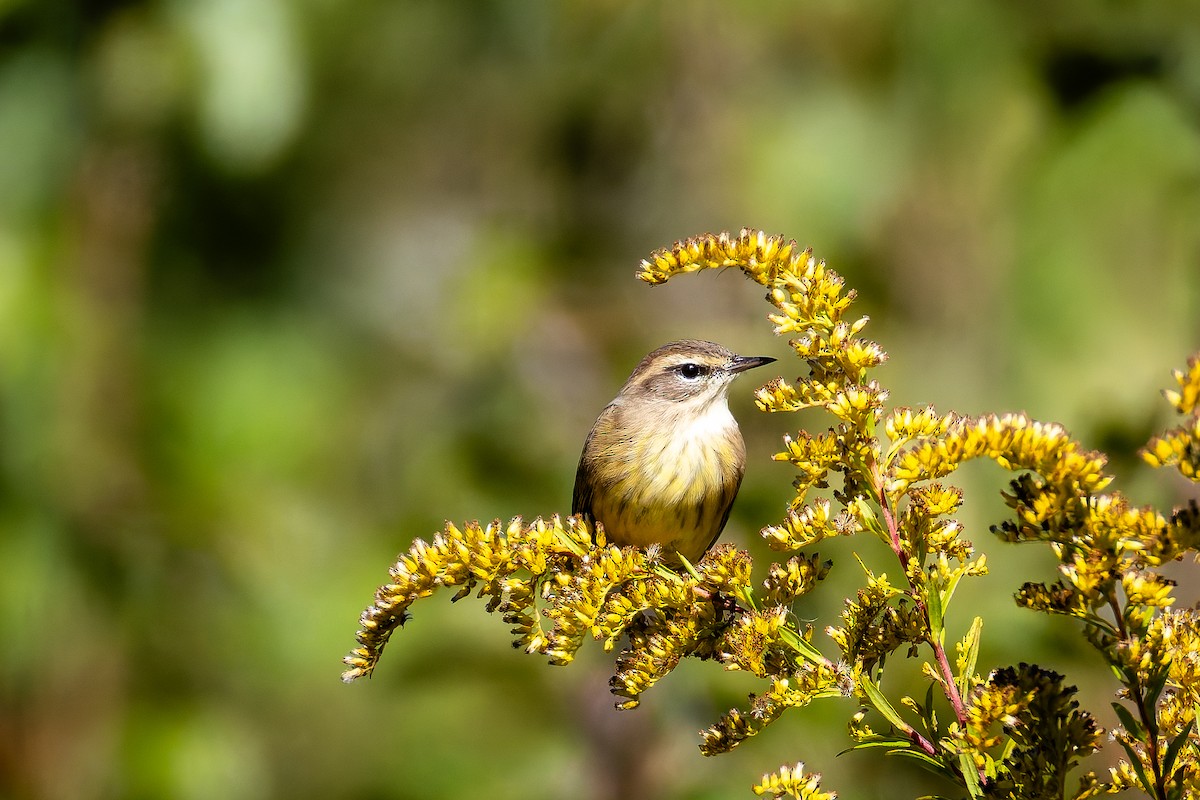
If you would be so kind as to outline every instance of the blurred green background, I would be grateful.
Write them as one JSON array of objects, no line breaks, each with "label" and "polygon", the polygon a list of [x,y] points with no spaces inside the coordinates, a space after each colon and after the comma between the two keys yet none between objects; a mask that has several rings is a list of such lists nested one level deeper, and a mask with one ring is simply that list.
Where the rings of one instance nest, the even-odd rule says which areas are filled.
[{"label": "blurred green background", "polygon": [[[744,796],[761,773],[803,759],[845,797],[899,797],[946,788],[877,755],[843,755],[849,700],[794,713],[730,756],[702,759],[694,733],[757,687],[745,676],[687,662],[631,713],[609,712],[604,653],[564,670],[511,650],[505,626],[474,601],[428,600],[391,644],[374,679],[345,687],[337,679],[360,614],[397,552],[451,520],[567,512],[577,453],[594,418],[644,352],[675,337],[704,337],[799,368],[766,323],[761,289],[733,274],[704,274],[650,290],[632,278],[638,260],[680,237],[748,225],[796,237],[848,278],[891,360],[879,373],[895,401],[969,413],[1015,410],[1066,423],[1085,444],[1111,451],[1120,487],[1142,502],[1178,503],[1190,488],[1137,465],[1135,448],[1169,420],[1157,392],[1200,342],[1200,5],[1194,2],[871,2],[652,3],[413,0],[0,1],[0,798],[708,798]],[[994,567],[960,602],[955,627],[985,615],[983,669],[1029,659],[1069,674],[1091,708],[1106,708],[1113,688],[1072,625],[1015,610],[1010,597],[1022,580],[1053,577],[1049,553],[1001,546],[986,530],[999,513],[1000,469],[966,468],[968,530]],[[752,463],[727,536],[767,558],[753,532],[781,517],[792,475],[768,459],[786,430],[827,421],[757,414],[747,379],[734,392]],[[836,542],[830,587],[797,611],[823,629],[860,578],[847,542]],[[1195,601],[1194,572],[1180,572],[1184,600]]]}]

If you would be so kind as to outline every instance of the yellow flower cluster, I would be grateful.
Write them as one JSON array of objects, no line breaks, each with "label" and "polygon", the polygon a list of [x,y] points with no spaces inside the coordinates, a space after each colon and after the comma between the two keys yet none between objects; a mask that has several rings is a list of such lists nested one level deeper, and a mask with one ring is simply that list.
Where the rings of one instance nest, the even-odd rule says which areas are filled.
[{"label": "yellow flower cluster", "polygon": [[1137,570],[1131,570],[1124,573],[1121,577],[1122,588],[1125,594],[1127,602],[1131,605],[1146,606],[1160,608],[1164,608],[1173,604],[1175,599],[1171,594],[1176,582],[1152,572]]},{"label": "yellow flower cluster", "polygon": [[1200,505],[1192,498],[1187,504],[1176,508],[1167,519],[1162,514],[1147,508],[1133,510],[1127,524],[1134,534],[1125,541],[1126,549],[1138,551],[1141,561],[1150,566],[1157,566],[1180,558],[1186,553],[1200,550]]},{"label": "yellow flower cluster", "polygon": [[961,537],[964,527],[956,520],[942,518],[957,510],[962,500],[961,489],[937,483],[912,488],[908,496],[909,502],[901,514],[899,527],[907,550],[914,555],[914,563],[919,567],[927,556],[941,557],[948,556],[967,563],[973,552],[971,543]]},{"label": "yellow flower cluster", "polygon": [[[1074,687],[1063,687],[1061,675],[1026,663],[994,671],[986,681],[975,681],[969,694],[965,722],[949,725],[950,740],[974,763],[987,787],[987,796],[1017,799],[1036,797],[1064,797],[1066,775],[1080,758],[1098,749],[1103,733],[1091,715],[1078,709]],[[1077,800],[1094,795],[1098,789],[1094,776],[1085,773],[1080,780],[1079,789],[1072,796]]]},{"label": "yellow flower cluster", "polygon": [[987,458],[1012,471],[1028,470],[1039,474],[1049,483],[1078,495],[1093,494],[1102,490],[1111,480],[1103,471],[1106,461],[1101,453],[1083,450],[1060,425],[1036,422],[1023,414],[1004,414],[947,422],[944,433],[935,438],[928,438],[901,452],[889,474],[888,493],[899,493],[918,481],[934,479],[947,475],[967,461],[977,458]]},{"label": "yellow flower cluster", "polygon": [[711,657],[713,630],[717,623],[712,604],[707,604],[696,617],[690,618],[668,612],[655,618],[641,617],[650,624],[632,627],[627,632],[630,644],[618,657],[616,673],[609,682],[613,693],[624,699],[616,703],[619,709],[632,709],[640,703],[640,696],[676,667],[685,655]]},{"label": "yellow flower cluster", "polygon": [[375,602],[362,613],[357,647],[346,657],[346,682],[371,674],[394,628],[404,624],[410,604],[443,588],[458,588],[453,600],[463,598],[478,586],[480,596],[488,597],[487,611],[500,612],[517,638],[513,645],[547,656],[552,664],[569,664],[587,636],[602,641],[609,650],[624,636],[630,642],[619,658],[613,688],[625,707],[635,706],[639,694],[673,669],[684,656],[712,657],[718,650],[723,633],[730,625],[713,595],[723,592],[752,598],[749,556],[727,545],[713,549],[689,574],[680,576],[657,563],[653,555],[635,548],[610,547],[579,519],[554,517],[526,524],[518,517],[505,526],[497,520],[485,526],[473,522],[460,528],[449,523],[430,543],[417,539],[390,570],[390,582],[377,589]]},{"label": "yellow flower cluster", "polygon": [[[1200,710],[1200,612],[1193,608],[1178,610],[1166,610],[1154,617],[1141,637],[1116,642],[1115,665],[1148,684],[1162,687],[1164,695],[1160,718],[1160,731],[1165,735],[1182,731],[1193,721]],[[1200,761],[1200,747],[1195,754]],[[1200,736],[1193,735],[1199,745]]]},{"label": "yellow flower cluster", "polygon": [[1119,493],[1087,495],[1067,491],[1027,473],[1012,482],[1005,498],[1015,517],[993,528],[1003,538],[1010,541],[1047,540],[1060,561],[1059,570],[1063,579],[1052,585],[1026,584],[1018,595],[1018,602],[1030,608],[1084,618],[1114,602],[1118,588],[1125,598],[1124,620],[1134,634],[1143,631],[1157,610],[1175,602],[1171,594],[1174,584],[1152,570],[1195,549],[1200,542],[1200,512],[1193,503],[1176,510],[1169,518],[1151,507],[1134,507]]},{"label": "yellow flower cluster", "polygon": [[1087,619],[1090,609],[1089,603],[1081,594],[1059,581],[1052,584],[1046,584],[1030,582],[1023,585],[1015,597],[1017,604],[1032,610]]},{"label": "yellow flower cluster", "polygon": [[[673,670],[684,657],[723,658],[729,631],[734,624],[725,615],[719,593],[724,592],[734,596],[751,597],[749,556],[728,544],[715,547],[696,566],[694,572],[679,576],[665,569],[629,582],[611,593],[606,608],[607,625],[597,631],[597,638],[605,638],[606,649],[622,634],[628,636],[629,646],[618,656],[616,673],[610,682],[613,693],[624,699],[618,703],[618,708],[629,709],[639,705],[640,695]],[[735,621],[753,614],[739,609]]]},{"label": "yellow flower cluster", "polygon": [[746,713],[732,708],[713,726],[702,732],[701,753],[710,756],[730,751],[744,741],[756,735],[777,719],[788,709],[802,707],[819,698],[844,696],[846,692],[844,677],[835,665],[827,663],[804,663],[787,677],[774,679],[766,692],[750,695],[750,710]]},{"label": "yellow flower cluster", "polygon": [[845,531],[847,533],[855,532],[853,528],[847,527],[840,529],[832,515],[831,505],[828,500],[821,500],[798,510],[794,508],[789,509],[782,524],[764,528],[761,534],[771,548],[778,551],[798,550]]},{"label": "yellow flower cluster", "polygon": [[884,420],[884,431],[894,446],[919,437],[932,437],[944,435],[952,424],[959,420],[958,415],[950,414],[939,416],[931,405],[915,410],[906,407],[898,408]]},{"label": "yellow flower cluster", "polygon": [[1173,376],[1180,388],[1179,392],[1171,390],[1164,391],[1164,396],[1177,412],[1185,415],[1195,413],[1200,407],[1200,355],[1195,355],[1188,360],[1186,370],[1173,370]]},{"label": "yellow flower cluster", "polygon": [[781,236],[770,236],[760,231],[745,228],[735,237],[726,232],[717,235],[707,234],[677,242],[671,247],[654,252],[650,258],[642,261],[636,277],[652,285],[664,283],[672,276],[706,269],[739,268],[750,278],[765,285],[783,265],[793,265],[801,261],[812,261],[811,251],[799,249],[794,240],[787,241]]},{"label": "yellow flower cluster", "polygon": [[[506,536],[498,519],[485,527],[476,522],[460,529],[450,524],[429,543],[418,538],[389,570],[391,581],[376,591],[374,603],[366,608],[360,618],[360,629],[356,635],[358,646],[343,660],[349,668],[341,676],[347,682],[371,674],[392,632],[407,620],[409,606],[418,599],[429,596],[441,587],[462,587],[457,597],[465,596],[478,581],[485,581],[484,591],[493,595],[496,609],[503,605],[505,613],[520,616],[524,605],[533,601],[528,589],[506,580],[515,569],[523,567],[534,574],[546,574],[551,556],[545,524],[525,530],[519,518],[509,524]],[[564,528],[556,517],[552,525],[568,539],[578,532],[573,528]],[[532,642],[538,635],[529,629],[523,633]],[[540,535],[545,540],[535,547],[534,542]],[[522,553],[529,558],[521,561]]]},{"label": "yellow flower cluster", "polygon": [[1022,691],[1012,682],[976,682],[968,698],[967,713],[965,723],[961,728],[955,722],[950,725],[951,736],[957,740],[963,748],[971,752],[979,768],[984,767],[984,751],[1003,743],[1006,738],[1003,727],[1012,727],[1018,723],[1017,714],[1023,710],[1032,698],[1032,690]]},{"label": "yellow flower cluster", "polygon": [[[776,289],[773,298],[785,313],[768,317],[776,324],[776,333],[782,335],[797,332],[802,334],[790,343],[797,355],[808,363],[816,375],[830,375],[845,376],[853,382],[861,381],[867,370],[879,366],[888,358],[878,344],[855,336],[868,324],[869,317],[863,317],[852,323],[840,321],[818,327],[808,315],[813,311],[812,304],[807,302],[809,287],[806,280],[789,277],[784,280],[785,289]],[[818,314],[838,315],[853,298],[852,293],[831,303],[827,308],[818,309]],[[826,321],[824,317],[817,316],[822,323]],[[835,285],[840,288],[840,277]]]},{"label": "yellow flower cluster", "polygon": [[821,775],[817,773],[806,773],[802,762],[792,766],[783,766],[774,773],[764,774],[760,783],[753,787],[754,792],[760,796],[769,794],[776,800],[783,798],[795,798],[795,800],[836,800],[836,792],[820,792]]},{"label": "yellow flower cluster", "polygon": [[910,602],[908,595],[889,584],[886,575],[874,575],[867,569],[867,585],[858,591],[856,599],[847,601],[842,615],[842,626],[830,626],[826,632],[842,651],[843,658],[849,663],[868,669],[902,646],[922,644],[927,641],[929,634],[928,624],[917,607]]},{"label": "yellow flower cluster", "polygon": [[790,606],[795,599],[813,590],[819,581],[824,579],[832,565],[832,561],[819,562],[819,555],[815,554],[793,557],[783,564],[773,563],[768,567],[768,574],[763,583],[764,592],[764,603],[767,607],[776,606]]},{"label": "yellow flower cluster", "polygon": [[1179,391],[1167,390],[1164,395],[1177,412],[1187,418],[1183,424],[1152,439],[1140,453],[1146,461],[1156,467],[1175,466],[1187,479],[1200,482],[1200,354],[1189,359],[1186,371],[1174,371],[1173,375],[1179,387]]},{"label": "yellow flower cluster", "polygon": [[[476,590],[512,629],[516,646],[568,665],[588,637],[620,651],[610,685],[622,709],[638,705],[641,695],[690,655],[751,673],[768,683],[746,710],[732,709],[702,735],[703,754],[726,753],[786,712],[821,697],[853,696],[887,723],[888,731],[875,734],[860,711],[850,727],[858,748],[881,746],[915,759],[978,797],[1065,797],[1065,772],[1099,744],[1099,730],[1057,674],[1026,664],[976,675],[983,621],[976,617],[952,667],[945,645],[948,609],[961,578],[988,572],[955,515],[962,503],[962,491],[940,480],[971,459],[986,458],[1017,474],[1003,495],[1011,516],[991,529],[1002,541],[1046,543],[1059,560],[1059,581],[1023,585],[1015,598],[1022,607],[1080,618],[1088,638],[1123,683],[1116,739],[1128,755],[1103,784],[1090,772],[1081,778],[1074,800],[1133,787],[1155,797],[1199,797],[1200,618],[1195,610],[1172,610],[1174,584],[1155,569],[1200,548],[1200,507],[1193,501],[1167,515],[1109,492],[1105,456],[1082,447],[1061,427],[1014,414],[966,418],[924,407],[885,410],[888,393],[869,374],[888,358],[881,346],[861,336],[869,318],[849,315],[855,296],[838,274],[790,240],[747,229],[686,239],[640,263],[639,279],[657,285],[678,274],[735,267],[766,288],[776,334],[787,336],[806,373],[791,381],[777,378],[755,392],[757,406],[772,413],[821,407],[832,417],[828,430],[787,435],[775,459],[793,466],[796,491],[781,522],[760,532],[773,551],[803,551],[827,538],[866,532],[889,549],[899,566],[897,585],[865,568],[865,585],[845,605],[838,625],[825,628],[841,659],[826,659],[790,606],[824,579],[831,565],[810,550],[769,566],[756,598],[749,554],[722,544],[679,574],[663,564],[657,551],[609,546],[600,531],[572,517],[448,526],[428,543],[418,540],[400,557],[360,620],[356,647],[346,658],[345,681],[371,674],[389,638],[417,600],[450,588],[456,601]],[[1164,394],[1185,422],[1149,441],[1142,458],[1200,482],[1200,353],[1174,376],[1179,388]],[[906,698],[895,707],[883,693],[883,664],[903,648],[932,654],[922,667],[931,684],[925,704]],[[759,795],[825,800],[835,797],[799,764],[765,776],[755,790]]]},{"label": "yellow flower cluster", "polygon": [[[647,553],[636,549],[610,546],[592,550],[579,559],[577,568],[571,572],[558,572],[554,589],[554,602],[544,613],[553,624],[543,651],[554,665],[565,665],[571,661],[587,635],[610,642],[632,621],[633,616],[607,602],[610,592],[647,575]],[[605,618],[600,619],[602,610]]]},{"label": "yellow flower cluster", "polygon": [[1113,736],[1129,757],[1110,770],[1109,791],[1113,793],[1133,788],[1155,796],[1159,783],[1168,797],[1200,797],[1200,736],[1196,729],[1200,700],[1200,613],[1196,609],[1164,610],[1149,623],[1143,636],[1115,643],[1115,664],[1126,674],[1128,683],[1150,687],[1157,699],[1154,718],[1146,725],[1120,706],[1115,705],[1123,725],[1113,732]]},{"label": "yellow flower cluster", "polygon": [[752,612],[740,615],[726,633],[723,642],[724,652],[721,659],[727,669],[741,669],[752,673],[761,678],[790,673],[795,666],[796,653],[788,647],[782,637],[782,632],[788,625],[787,610],[780,605],[761,612]]},{"label": "yellow flower cluster", "polygon": [[[1170,654],[1168,670],[1168,685],[1180,694],[1193,714],[1200,712],[1200,612],[1193,608],[1176,611],[1167,611],[1158,618],[1157,634]],[[1196,755],[1200,759],[1200,751]]]},{"label": "yellow flower cluster", "polygon": [[836,432],[830,431],[814,436],[802,430],[795,435],[784,435],[784,451],[773,455],[774,461],[787,461],[799,470],[797,481],[798,486],[824,488],[828,486],[827,477],[830,471],[840,469],[844,452],[843,444]]}]

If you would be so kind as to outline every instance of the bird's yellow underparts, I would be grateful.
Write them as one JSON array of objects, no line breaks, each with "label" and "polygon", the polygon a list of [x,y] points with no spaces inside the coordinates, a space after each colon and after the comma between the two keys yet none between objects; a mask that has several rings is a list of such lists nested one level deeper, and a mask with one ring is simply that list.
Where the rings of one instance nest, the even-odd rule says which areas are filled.
[{"label": "bird's yellow underparts", "polygon": [[745,446],[738,426],[727,406],[727,392],[733,379],[744,371],[773,362],[774,358],[739,356],[720,345],[702,340],[681,340],[656,349],[641,360],[616,397],[601,413],[586,440],[574,484],[573,512],[603,525],[608,541],[619,545],[660,546],[668,563],[678,565],[681,557],[695,563],[713,545],[725,525],[745,471]]}]

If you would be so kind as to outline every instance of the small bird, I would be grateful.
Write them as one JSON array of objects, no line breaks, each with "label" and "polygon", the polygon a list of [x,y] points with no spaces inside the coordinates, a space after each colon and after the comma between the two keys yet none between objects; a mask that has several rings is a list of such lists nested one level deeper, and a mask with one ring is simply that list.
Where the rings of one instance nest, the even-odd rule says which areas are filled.
[{"label": "small bird", "polygon": [[741,432],[727,405],[727,392],[734,377],[747,370],[776,361],[772,358],[739,356],[719,344],[691,339],[666,344],[647,355],[634,370],[614,400],[602,411],[586,439],[576,475],[572,513],[602,524],[608,541],[619,545],[660,546],[667,563],[679,566],[681,557],[694,564],[713,545],[726,523],[745,471],[745,447]]}]

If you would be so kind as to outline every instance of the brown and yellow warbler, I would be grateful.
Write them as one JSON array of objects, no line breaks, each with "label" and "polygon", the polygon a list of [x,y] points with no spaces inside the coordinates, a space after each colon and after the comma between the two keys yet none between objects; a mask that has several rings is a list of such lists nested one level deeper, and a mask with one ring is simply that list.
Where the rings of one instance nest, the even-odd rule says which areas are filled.
[{"label": "brown and yellow warbler", "polygon": [[680,556],[694,563],[713,545],[726,523],[745,471],[745,447],[741,432],[727,405],[727,392],[733,379],[744,371],[773,362],[775,358],[740,356],[717,344],[699,340],[681,340],[656,349],[638,364],[614,400],[600,414],[585,442],[576,477],[572,512],[602,525],[608,540],[619,545],[660,546],[667,562],[678,565]]}]

